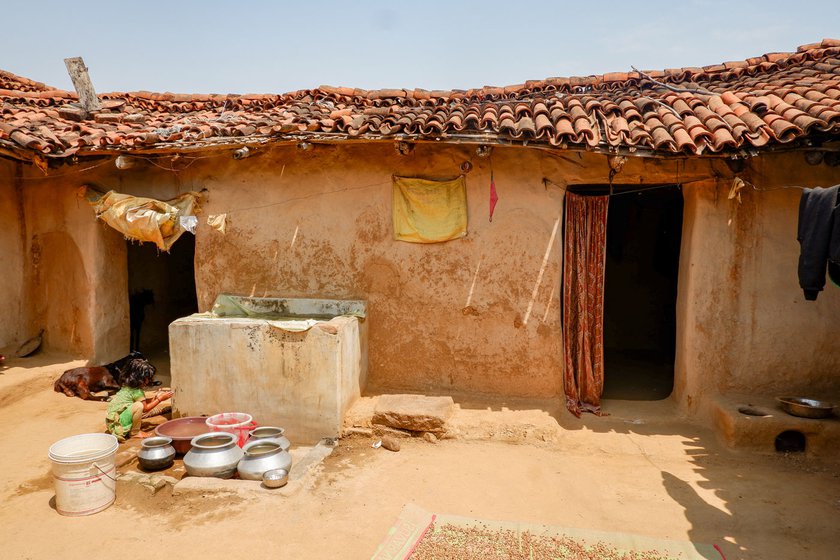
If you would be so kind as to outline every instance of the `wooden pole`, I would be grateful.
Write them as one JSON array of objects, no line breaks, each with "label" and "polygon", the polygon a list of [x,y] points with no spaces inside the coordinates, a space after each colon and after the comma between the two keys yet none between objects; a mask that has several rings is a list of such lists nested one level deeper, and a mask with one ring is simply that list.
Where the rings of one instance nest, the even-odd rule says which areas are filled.
[{"label": "wooden pole", "polygon": [[88,74],[88,69],[85,65],[82,57],[64,58],[65,64],[79,98],[79,101],[83,109],[88,113],[101,110],[101,108],[92,83]]}]

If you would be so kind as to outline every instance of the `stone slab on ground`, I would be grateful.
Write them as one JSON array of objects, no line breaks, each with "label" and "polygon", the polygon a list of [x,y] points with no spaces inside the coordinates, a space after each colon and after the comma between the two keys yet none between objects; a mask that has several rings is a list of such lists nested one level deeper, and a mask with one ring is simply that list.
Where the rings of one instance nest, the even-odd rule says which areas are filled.
[{"label": "stone slab on ground", "polygon": [[452,415],[455,408],[453,398],[446,396],[428,396],[405,394],[398,394],[394,395],[381,395],[376,404],[372,420],[372,424],[380,424],[394,428],[420,432],[432,432],[441,433],[446,431],[446,424]]},{"label": "stone slab on ground", "polygon": [[313,475],[315,469],[334,449],[334,441],[330,439],[324,439],[313,447],[299,448],[292,448],[293,462],[288,483],[280,488],[267,488],[259,481],[236,479],[222,479],[211,477],[203,477],[187,476],[175,484],[173,491],[173,496],[179,496],[193,494],[203,495],[213,493],[228,493],[238,495],[242,497],[272,495],[290,496],[300,491],[307,483]]},{"label": "stone slab on ground", "polygon": [[373,437],[375,431],[371,428],[359,427],[345,427],[342,432],[342,437],[349,437],[353,436],[366,437]]},{"label": "stone slab on ground", "polygon": [[134,448],[125,448],[118,450],[115,459],[115,464],[117,468],[121,468],[128,465],[137,459],[137,450]]},{"label": "stone slab on ground", "polygon": [[331,439],[322,439],[318,444],[309,450],[300,460],[293,463],[289,477],[290,483],[299,481],[304,479],[312,472],[313,468],[322,462],[325,458],[331,454],[335,446],[335,441]]},{"label": "stone slab on ground", "polygon": [[168,485],[173,486],[178,482],[174,477],[158,474],[147,474],[134,471],[131,471],[117,475],[117,481],[137,484],[146,488],[153,495]]},{"label": "stone slab on ground", "polygon": [[226,494],[237,495],[244,498],[269,495],[290,495],[295,493],[300,489],[298,484],[291,482],[281,488],[271,489],[264,487],[260,481],[233,479],[222,479],[211,477],[200,477],[188,476],[175,484],[172,495],[176,497],[189,495]]}]

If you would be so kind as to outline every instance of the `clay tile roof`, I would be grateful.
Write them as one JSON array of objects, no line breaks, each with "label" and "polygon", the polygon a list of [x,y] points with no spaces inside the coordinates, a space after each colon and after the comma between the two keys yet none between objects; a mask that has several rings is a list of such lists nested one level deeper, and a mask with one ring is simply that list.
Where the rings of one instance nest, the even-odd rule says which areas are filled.
[{"label": "clay tile roof", "polygon": [[607,152],[617,150],[694,155],[794,146],[806,139],[837,139],[840,134],[840,40],[828,39],[789,51],[712,65],[652,71],[613,72],[600,76],[546,78],[508,86],[488,86],[466,90],[436,91],[401,89],[368,90],[330,86],[279,94],[183,94],[144,92],[100,94],[103,110],[88,116],[75,104],[76,95],[0,70],[0,146],[9,151],[33,151],[52,157],[108,151],[199,149],[215,145],[310,138],[334,140],[429,139],[471,139],[478,141],[523,142]]},{"label": "clay tile roof", "polygon": [[33,81],[29,79],[18,76],[12,73],[0,70],[0,89],[27,92],[55,91],[55,89],[42,83]]}]

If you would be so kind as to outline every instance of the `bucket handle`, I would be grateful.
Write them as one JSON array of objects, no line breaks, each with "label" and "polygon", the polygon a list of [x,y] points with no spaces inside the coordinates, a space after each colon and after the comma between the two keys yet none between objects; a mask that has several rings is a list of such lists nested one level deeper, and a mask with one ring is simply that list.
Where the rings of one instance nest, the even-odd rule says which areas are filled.
[{"label": "bucket handle", "polygon": [[252,420],[248,423],[244,425],[233,428],[240,434],[247,434],[258,426],[256,422]]},{"label": "bucket handle", "polygon": [[115,482],[117,481],[117,479],[111,476],[102,469],[98,464],[94,462],[92,465],[97,468],[100,472],[108,478]]},{"label": "bucket handle", "polygon": [[235,429],[238,435],[237,440],[242,442],[237,444],[242,448],[249,438],[249,433],[258,426],[256,422],[252,420],[244,426],[240,426]]}]

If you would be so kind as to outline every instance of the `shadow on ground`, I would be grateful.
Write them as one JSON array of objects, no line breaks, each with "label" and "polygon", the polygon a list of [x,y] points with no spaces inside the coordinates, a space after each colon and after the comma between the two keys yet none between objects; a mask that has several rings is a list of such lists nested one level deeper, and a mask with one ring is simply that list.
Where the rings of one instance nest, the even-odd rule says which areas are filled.
[{"label": "shadow on ground", "polygon": [[[660,471],[663,487],[669,497],[683,508],[686,520],[690,523],[689,538],[693,543],[718,545],[726,558],[774,558],[789,557],[775,553],[795,547],[802,558],[827,558],[835,555],[836,531],[840,524],[840,477],[836,465],[798,453],[778,453],[772,448],[763,452],[741,451],[724,447],[711,429],[680,416],[672,400],[648,401],[604,401],[604,410],[609,416],[584,415],[580,420],[567,412],[560,401],[537,401],[524,399],[478,400],[473,397],[453,397],[462,409],[484,409],[496,411],[514,411],[541,410],[553,417],[562,431],[588,430],[597,433],[627,435],[644,458]],[[656,438],[677,437],[696,477],[687,480],[670,471],[668,458],[657,455]]]}]

